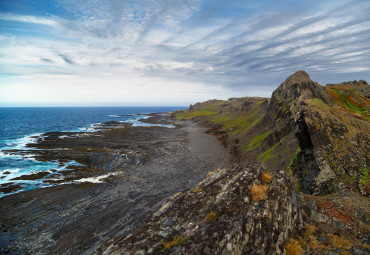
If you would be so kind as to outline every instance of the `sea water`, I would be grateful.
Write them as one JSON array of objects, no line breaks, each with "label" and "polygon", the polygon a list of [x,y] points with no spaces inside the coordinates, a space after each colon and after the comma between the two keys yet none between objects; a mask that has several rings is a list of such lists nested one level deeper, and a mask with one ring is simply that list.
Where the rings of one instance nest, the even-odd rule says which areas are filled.
[{"label": "sea water", "polygon": [[[50,184],[46,184],[39,180],[32,181],[18,180],[11,180],[17,177],[43,171],[52,172],[49,170],[55,170],[59,171],[69,167],[69,165],[76,165],[79,163],[72,161],[68,162],[61,167],[58,162],[43,162],[35,160],[32,156],[32,151],[25,157],[18,155],[11,155],[3,151],[15,149],[20,150],[35,150],[35,149],[26,147],[26,144],[35,143],[38,136],[46,132],[61,131],[86,132],[94,132],[99,124],[110,121],[115,121],[131,123],[135,126],[147,126],[154,125],[141,122],[138,120],[148,117],[140,114],[176,111],[184,107],[76,107],[24,108],[0,108],[0,185],[6,185],[10,183],[20,184],[22,188],[16,192],[51,186]],[[11,193],[7,194],[0,192],[0,197]],[[167,127],[171,126],[162,125]]]}]

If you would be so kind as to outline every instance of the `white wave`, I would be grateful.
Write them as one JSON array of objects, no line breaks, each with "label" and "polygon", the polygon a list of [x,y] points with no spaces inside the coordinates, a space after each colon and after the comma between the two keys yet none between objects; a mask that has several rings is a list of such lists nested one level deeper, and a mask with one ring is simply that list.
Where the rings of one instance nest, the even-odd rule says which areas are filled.
[{"label": "white wave", "polygon": [[103,123],[95,123],[93,124],[88,125],[90,126],[79,128],[78,127],[77,132],[95,132],[99,131],[98,127]]},{"label": "white wave", "polygon": [[75,180],[75,182],[84,183],[82,182],[98,183],[103,183],[102,179],[109,177],[111,175],[106,174],[108,175],[104,175],[96,177],[92,177],[84,178],[77,180]]},{"label": "white wave", "polygon": [[13,169],[4,169],[2,172],[2,173],[7,172],[13,173],[17,173],[21,170],[19,168],[15,168]]},{"label": "white wave", "polygon": [[75,182],[80,183],[88,182],[93,183],[104,183],[103,179],[104,179],[110,176],[114,176],[120,174],[116,172],[117,173],[112,173],[99,176],[95,177],[90,177],[84,178],[77,180],[73,181]]},{"label": "white wave", "polygon": [[0,149],[2,150],[11,150],[15,149],[20,150],[27,150],[32,149],[25,146],[28,144],[35,144],[40,137],[41,135],[41,133],[34,133],[36,134],[32,134],[24,136],[25,137],[10,140],[6,140],[4,141],[7,146],[8,147],[4,147]]}]

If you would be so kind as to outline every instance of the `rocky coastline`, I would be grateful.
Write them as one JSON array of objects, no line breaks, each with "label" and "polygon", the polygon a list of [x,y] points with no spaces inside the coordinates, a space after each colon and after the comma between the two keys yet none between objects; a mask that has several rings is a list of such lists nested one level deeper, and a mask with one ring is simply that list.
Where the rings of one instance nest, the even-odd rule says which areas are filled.
[{"label": "rocky coastline", "polygon": [[[173,194],[193,187],[206,176],[209,171],[229,164],[226,149],[218,143],[217,139],[205,133],[206,129],[193,123],[173,120],[169,114],[151,114],[150,118],[142,121],[154,124],[174,125],[174,128],[153,126],[149,127],[134,127],[128,124],[116,123],[103,123],[98,132],[90,133],[56,132],[43,134],[36,143],[28,145],[39,149],[31,152],[37,160],[44,161],[57,160],[61,165],[73,159],[80,164],[78,166],[70,165],[67,170],[47,176],[41,173],[18,177],[23,180],[43,178],[43,182],[59,184],[53,187],[32,190],[18,193],[0,198],[0,253],[13,254],[90,254],[106,240],[119,234],[134,233],[136,228],[154,212]],[[8,152],[27,156],[28,151],[12,151]]]}]

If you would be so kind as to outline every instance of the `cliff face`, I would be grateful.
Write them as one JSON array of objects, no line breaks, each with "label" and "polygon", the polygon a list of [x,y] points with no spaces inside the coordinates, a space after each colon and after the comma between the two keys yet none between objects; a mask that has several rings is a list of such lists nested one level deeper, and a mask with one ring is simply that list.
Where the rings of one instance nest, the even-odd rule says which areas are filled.
[{"label": "cliff face", "polygon": [[[271,98],[232,98],[227,101],[213,100],[193,105],[186,111],[174,112],[173,117],[179,119],[191,119],[207,126],[209,132],[216,136],[231,153],[233,167],[215,170],[193,189],[173,196],[160,210],[133,235],[114,238],[99,249],[96,253],[139,254],[155,253],[188,254],[282,254],[286,252],[290,254],[318,254],[346,252],[368,252],[370,245],[368,237],[368,222],[370,218],[368,165],[369,137],[369,85],[364,81],[328,85],[324,87],[311,80],[308,74],[303,71],[299,71],[286,79],[274,92]],[[356,202],[350,200],[355,197]]]},{"label": "cliff face", "polygon": [[[321,195],[343,189],[349,178],[363,179],[363,168],[369,165],[368,159],[369,141],[369,100],[355,91],[357,85],[338,86],[332,85],[323,87],[312,81],[308,81],[308,74],[301,82],[291,78],[297,75],[301,76],[303,71],[300,71],[290,77],[274,92],[269,110],[278,108],[273,104],[285,105],[297,131],[296,136],[301,150],[291,169],[298,179],[304,193]],[[358,188],[362,193],[366,194],[366,189],[360,181]],[[357,89],[364,89],[363,85]]]}]

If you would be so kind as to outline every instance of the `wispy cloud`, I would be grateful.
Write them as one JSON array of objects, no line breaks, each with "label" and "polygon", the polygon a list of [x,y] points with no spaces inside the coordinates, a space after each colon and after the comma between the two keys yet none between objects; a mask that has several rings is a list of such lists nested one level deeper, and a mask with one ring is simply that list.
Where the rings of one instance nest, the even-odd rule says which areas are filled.
[{"label": "wispy cloud", "polygon": [[51,26],[55,26],[59,24],[54,20],[49,18],[35,16],[25,15],[19,15],[11,13],[0,13],[0,20],[10,21],[17,22],[31,23],[45,25]]},{"label": "wispy cloud", "polygon": [[64,54],[58,54],[58,56],[62,58],[66,63],[73,65],[74,63],[70,58],[70,57]]}]

